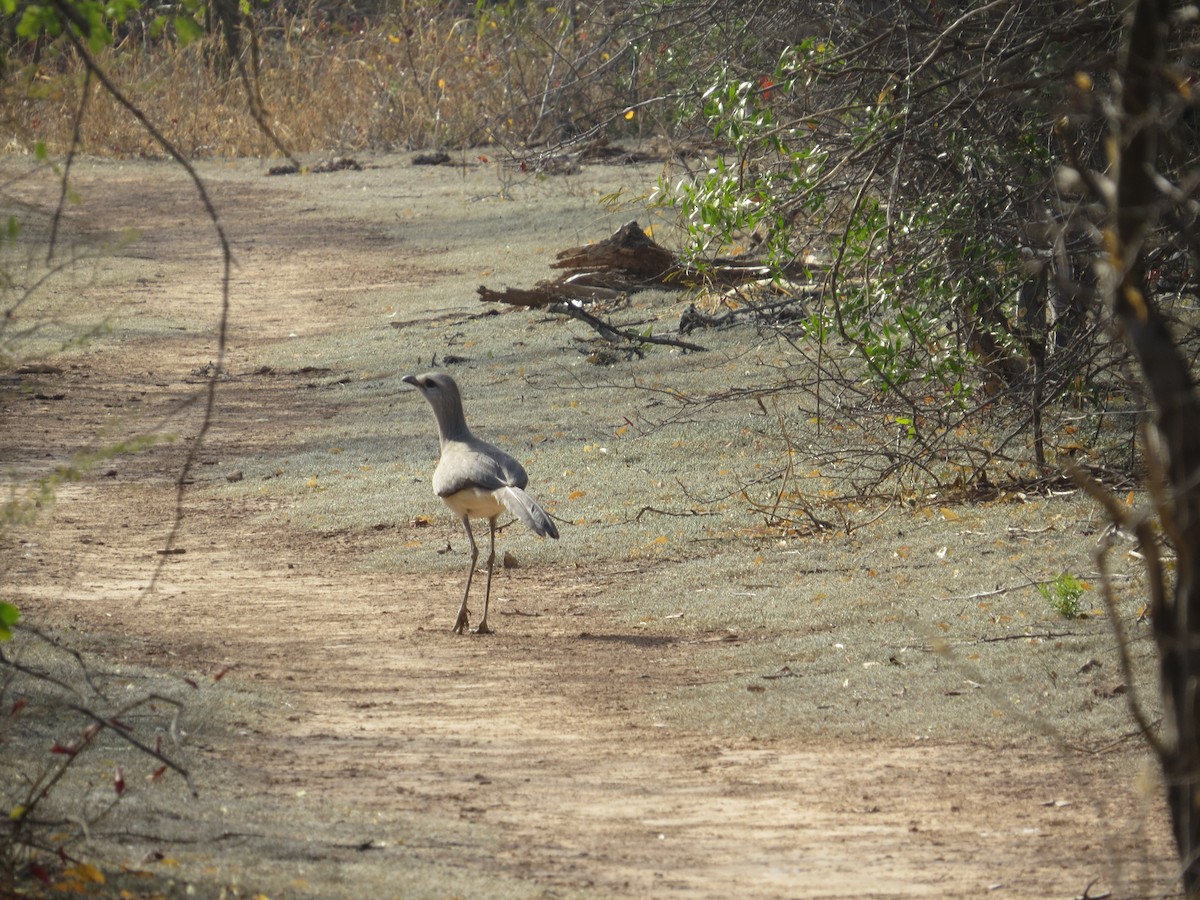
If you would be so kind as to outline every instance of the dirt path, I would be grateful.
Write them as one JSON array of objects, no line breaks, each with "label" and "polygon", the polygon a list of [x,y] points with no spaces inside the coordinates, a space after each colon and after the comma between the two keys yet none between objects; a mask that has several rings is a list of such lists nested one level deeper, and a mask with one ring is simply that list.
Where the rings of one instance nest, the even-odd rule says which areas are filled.
[{"label": "dirt path", "polygon": [[[44,472],[97,434],[156,424],[180,438],[102,465],[61,491],[52,515],[4,539],[5,584],[28,618],[103,650],[104,665],[149,667],[202,685],[185,752],[201,792],[196,802],[147,790],[96,838],[109,859],[152,873],[159,890],[304,896],[1075,897],[1172,895],[1170,837],[1144,755],[1118,723],[1122,700],[1103,700],[1078,663],[1104,651],[1105,623],[1082,623],[1032,664],[1045,682],[1029,689],[1000,674],[995,690],[1029,706],[1070,680],[1074,692],[1039,716],[1052,736],[989,712],[963,712],[964,677],[914,639],[908,682],[867,683],[849,700],[834,691],[874,662],[833,663],[825,650],[907,621],[862,610],[864,598],[883,608],[925,574],[868,583],[838,574],[836,593],[798,593],[790,606],[694,611],[702,544],[664,556],[618,553],[599,541],[621,540],[613,498],[572,520],[567,497],[574,469],[555,458],[530,467],[570,528],[553,547],[505,534],[522,565],[497,575],[494,637],[456,637],[448,631],[463,576],[461,539],[422,483],[433,463],[428,410],[406,404],[394,375],[454,346],[478,360],[472,380],[501,379],[514,405],[537,383],[516,380],[548,346],[563,345],[561,326],[526,316],[477,321],[472,285],[533,282],[557,246],[600,237],[625,214],[601,215],[593,200],[619,183],[645,189],[653,172],[613,169],[570,184],[532,182],[512,200],[501,200],[487,172],[418,171],[391,157],[364,175],[266,180],[251,163],[204,167],[237,253],[229,371],[185,506],[178,556],[157,556],[174,517],[174,480],[199,421],[203,366],[212,358],[217,260],[187,183],[169,166],[97,164],[80,169],[81,206],[69,219],[81,246],[136,225],[141,239],[90,262],[88,277],[39,301],[58,329],[77,329],[90,308],[114,311],[110,333],[66,354],[62,373],[27,376],[3,397],[3,470],[15,479]],[[803,545],[817,570],[830,555],[853,570],[867,556],[900,565],[892,545],[922,540],[919,523],[892,517],[878,544]],[[974,637],[1016,615],[969,602],[942,616]],[[545,454],[575,439],[570,410],[589,401],[582,392],[547,430]],[[48,209],[54,183],[27,176],[15,186],[17,199]],[[790,583],[781,569],[765,567],[743,593]],[[778,717],[784,689],[805,711],[792,727]],[[1011,539],[991,558],[1001,580],[1016,552]],[[922,669],[959,687],[917,687]],[[749,555],[794,551],[767,537]],[[679,606],[685,618],[650,613],[657,603]],[[436,518],[431,529],[409,527],[415,513]],[[931,573],[924,596],[949,596]],[[1036,557],[1047,549],[1027,540],[1019,552]],[[402,500],[373,498],[401,484]]]}]

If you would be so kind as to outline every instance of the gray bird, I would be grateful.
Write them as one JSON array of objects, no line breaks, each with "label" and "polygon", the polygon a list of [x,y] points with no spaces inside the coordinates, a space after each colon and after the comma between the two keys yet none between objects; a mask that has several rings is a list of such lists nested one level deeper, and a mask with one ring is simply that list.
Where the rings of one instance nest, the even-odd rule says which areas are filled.
[{"label": "gray bird", "polygon": [[476,630],[480,634],[492,633],[487,623],[490,586],[495,556],[495,534],[497,517],[506,510],[539,535],[557,539],[559,535],[555,524],[539,505],[524,489],[528,480],[525,470],[517,460],[498,448],[475,437],[466,425],[459,389],[452,377],[446,373],[435,372],[418,375],[406,375],[402,380],[418,389],[432,407],[438,425],[441,455],[433,476],[433,491],[460,517],[471,548],[471,562],[463,598],[453,631],[461,635],[469,623],[467,604],[478,552],[470,524],[470,518],[487,518],[489,523],[489,549],[484,611]]}]

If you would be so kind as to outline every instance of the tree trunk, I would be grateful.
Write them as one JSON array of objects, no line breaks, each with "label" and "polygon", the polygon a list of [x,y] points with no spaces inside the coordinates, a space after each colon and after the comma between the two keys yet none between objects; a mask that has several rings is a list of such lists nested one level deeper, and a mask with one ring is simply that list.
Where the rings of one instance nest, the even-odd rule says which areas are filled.
[{"label": "tree trunk", "polygon": [[1165,482],[1162,525],[1177,554],[1175,590],[1152,590],[1152,626],[1160,657],[1160,682],[1165,712],[1163,737],[1156,744],[1165,778],[1173,829],[1182,865],[1183,888],[1187,897],[1200,897],[1200,582],[1196,579],[1200,564],[1200,403],[1187,364],[1173,343],[1163,319],[1150,298],[1145,281],[1142,241],[1168,203],[1154,178],[1164,101],[1174,90],[1165,77],[1164,59],[1171,9],[1167,0],[1139,0],[1134,10],[1122,73],[1118,143],[1116,206],[1113,212],[1109,236],[1113,314],[1144,374],[1154,409],[1154,433],[1145,452],[1154,455]]}]

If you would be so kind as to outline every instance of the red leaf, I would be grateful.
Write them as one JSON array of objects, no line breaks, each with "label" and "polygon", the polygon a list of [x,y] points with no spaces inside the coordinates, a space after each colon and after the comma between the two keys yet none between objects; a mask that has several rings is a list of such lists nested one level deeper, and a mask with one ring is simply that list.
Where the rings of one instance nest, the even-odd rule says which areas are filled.
[{"label": "red leaf", "polygon": [[31,862],[28,867],[31,875],[45,884],[50,884],[50,873],[42,866],[35,862]]},{"label": "red leaf", "polygon": [[164,764],[158,768],[149,776],[148,780],[152,782],[156,782],[161,779],[167,768]]},{"label": "red leaf", "polygon": [[22,698],[15,701],[9,713],[9,717],[14,717],[21,712],[27,704],[26,700]]},{"label": "red leaf", "polygon": [[120,796],[125,792],[126,784],[122,767],[118,765],[115,771],[114,780],[114,785],[117,796]]},{"label": "red leaf", "polygon": [[186,677],[182,680],[191,687],[198,690],[198,684],[195,680]]},{"label": "red leaf", "polygon": [[213,678],[214,682],[218,682],[234,667],[230,665],[222,668],[219,672],[215,674]]},{"label": "red leaf", "polygon": [[78,752],[78,748],[70,745],[63,745],[56,741],[53,745],[50,752],[55,754],[59,754],[73,756]]}]

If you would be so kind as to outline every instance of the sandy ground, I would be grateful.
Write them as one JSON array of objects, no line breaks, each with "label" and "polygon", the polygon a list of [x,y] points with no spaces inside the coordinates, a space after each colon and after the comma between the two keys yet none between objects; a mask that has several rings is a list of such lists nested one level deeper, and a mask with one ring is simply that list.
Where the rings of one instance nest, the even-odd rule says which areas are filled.
[{"label": "sandy ground", "polygon": [[[387,156],[362,171],[268,179],[256,161],[201,165],[235,254],[226,378],[184,499],[176,555],[161,555],[175,515],[175,481],[202,422],[206,364],[215,359],[221,261],[191,185],[169,164],[82,162],[61,245],[81,259],[22,302],[16,322],[41,324],[13,346],[58,368],[6,376],[0,400],[0,475],[22,485],[78,454],[142,432],[162,438],[149,449],[96,462],[31,524],[9,528],[0,545],[5,597],[21,605],[26,620],[81,648],[111,691],[182,697],[184,740],[172,753],[193,775],[196,799],[173,773],[147,783],[155,764],[107,744],[54,799],[65,811],[106,791],[119,764],[132,785],[121,805],[70,847],[108,875],[92,892],[214,896],[597,897],[1174,897],[1174,859],[1154,769],[1129,717],[1108,622],[1058,619],[1030,584],[1065,571],[1094,576],[1099,516],[1079,497],[1015,496],[985,507],[862,510],[853,532],[809,537],[772,532],[738,494],[779,464],[779,433],[758,404],[674,407],[671,399],[744,383],[767,384],[786,351],[752,330],[701,336],[711,353],[683,356],[662,350],[605,368],[585,362],[593,335],[548,316],[481,307],[474,286],[532,285],[560,248],[602,238],[626,219],[655,220],[642,201],[661,172],[654,167],[592,168],[570,179],[502,176],[489,164],[427,170]],[[526,462],[534,493],[561,522],[557,543],[506,527],[499,545],[515,564],[495,577],[491,636],[450,634],[467,564],[463,536],[427,485],[437,451],[430,411],[398,378],[450,355],[476,428]],[[12,160],[5,170],[9,200],[36,239],[58,197],[54,177]],[[1140,582],[1118,547],[1119,588],[1142,691],[1152,693],[1151,650],[1138,618]],[[10,731],[0,777],[14,785],[45,762],[46,741],[23,742]],[[640,297],[624,320],[669,328],[683,298]],[[10,245],[8,263],[21,284],[45,268]],[[52,656],[26,637],[8,649],[33,662]]]}]

